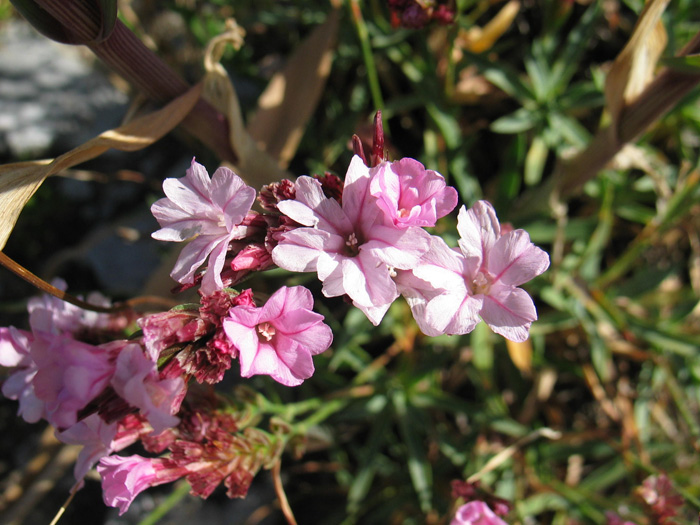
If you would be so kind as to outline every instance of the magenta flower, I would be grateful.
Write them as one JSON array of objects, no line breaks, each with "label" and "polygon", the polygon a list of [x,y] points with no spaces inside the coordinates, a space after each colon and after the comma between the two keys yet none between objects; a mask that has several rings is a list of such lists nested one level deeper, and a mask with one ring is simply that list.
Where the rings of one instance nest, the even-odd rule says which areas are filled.
[{"label": "magenta flower", "polygon": [[209,294],[223,287],[221,276],[230,240],[245,238],[247,228],[240,225],[254,202],[256,191],[228,168],[222,167],[216,170],[211,179],[205,168],[193,160],[185,177],[178,179],[165,179],[163,189],[167,197],[159,200],[151,206],[151,211],[162,227],[151,235],[158,240],[179,242],[193,239],[182,251],[171,274],[174,279],[182,284],[194,282],[194,273],[209,257],[210,261],[201,286],[203,293]]},{"label": "magenta flower", "polygon": [[433,238],[430,251],[410,275],[400,274],[397,278],[401,291],[407,298],[419,325],[427,335],[448,334],[464,334],[472,331],[481,318],[497,333],[511,340],[520,342],[527,339],[530,325],[537,317],[535,306],[530,296],[518,286],[543,273],[549,266],[548,254],[531,243],[526,231],[518,229],[501,235],[500,226],[493,207],[485,201],[479,201],[468,212],[463,206],[458,215],[458,228],[461,238],[459,242],[460,252],[450,249],[441,239]]},{"label": "magenta flower", "polygon": [[323,284],[323,292],[328,298],[348,294],[355,306],[362,310],[373,324],[377,325],[399,293],[392,278],[394,269],[410,269],[429,248],[429,235],[422,228],[410,227],[399,229],[385,224],[375,197],[369,194],[370,180],[376,169],[367,167],[356,154],[347,171],[341,206],[335,199],[325,197],[319,182],[309,177],[300,177],[296,182],[296,200],[282,200],[277,205],[280,211],[304,226],[284,233],[271,254],[276,265],[291,271],[306,272],[315,271]]},{"label": "magenta flower", "polygon": [[117,359],[114,374],[111,380],[111,385],[119,396],[132,406],[138,408],[143,416],[147,419],[156,434],[176,425],[180,420],[172,414],[177,412],[185,394],[185,384],[181,377],[166,379],[159,379],[156,363],[147,357],[139,344],[128,344],[121,351]]},{"label": "magenta flower", "polygon": [[121,516],[127,511],[134,498],[149,487],[171,482],[183,476],[186,472],[183,468],[177,467],[173,468],[168,460],[160,458],[149,459],[136,455],[125,457],[115,455],[102,458],[97,466],[97,470],[102,479],[103,499],[106,505],[119,508]]},{"label": "magenta flower", "polygon": [[457,511],[449,525],[507,525],[507,523],[501,519],[491,510],[487,504],[482,501],[472,501],[461,506]]},{"label": "magenta flower", "polygon": [[302,286],[280,288],[271,296],[263,307],[237,306],[230,309],[229,316],[223,320],[224,330],[230,341],[238,350],[242,377],[249,377],[260,374],[268,375],[285,386],[297,386],[312,375],[314,371],[312,356],[324,352],[332,343],[332,333],[330,327],[323,323],[323,316],[312,311],[313,299],[310,291]]},{"label": "magenta flower", "polygon": [[437,220],[451,212],[457,204],[458,198],[457,192],[454,188],[447,186],[442,175],[432,170],[426,170],[423,164],[411,158],[406,158],[390,163],[384,162],[376,167],[376,172],[370,184],[370,192],[377,200],[377,204],[391,223],[398,228],[405,228],[409,226],[434,227]]}]

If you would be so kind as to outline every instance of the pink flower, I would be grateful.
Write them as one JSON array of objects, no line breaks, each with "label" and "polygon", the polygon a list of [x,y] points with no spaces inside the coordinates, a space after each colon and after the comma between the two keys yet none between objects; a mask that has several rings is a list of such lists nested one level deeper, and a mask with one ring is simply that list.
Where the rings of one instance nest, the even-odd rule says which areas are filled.
[{"label": "pink flower", "polygon": [[156,363],[147,357],[139,344],[128,344],[121,351],[117,359],[115,372],[111,380],[111,385],[119,396],[132,406],[138,408],[152,426],[155,433],[159,433],[168,428],[177,425],[179,419],[173,415],[178,409],[185,394],[185,384],[181,377],[166,379],[159,379]]},{"label": "pink flower", "polygon": [[33,384],[33,380],[37,371],[37,367],[29,352],[30,345],[33,337],[30,333],[11,327],[0,327],[0,366],[17,368],[2,385],[2,392],[7,398],[19,401],[19,407],[18,414],[26,421],[30,423],[38,422],[44,415],[45,403],[36,396]]},{"label": "pink flower", "polygon": [[403,228],[410,226],[434,227],[437,220],[451,212],[457,204],[458,198],[456,189],[446,186],[443,176],[432,170],[428,170],[419,162],[409,157],[390,163],[384,162],[379,165],[370,185],[370,193],[377,198],[377,203],[389,221],[396,227]]},{"label": "pink flower", "polygon": [[549,255],[531,243],[526,231],[518,229],[501,235],[500,226],[493,207],[485,201],[479,201],[468,212],[463,206],[458,215],[458,228],[461,238],[459,242],[460,252],[450,249],[441,239],[433,238],[430,251],[412,271],[412,275],[399,275],[397,279],[402,292],[407,298],[420,327],[429,335],[467,333],[474,329],[480,317],[497,333],[513,341],[527,340],[530,325],[537,317],[535,306],[530,296],[518,286],[543,273],[549,266]]},{"label": "pink flower", "polygon": [[373,324],[377,325],[399,293],[392,278],[393,268],[408,269],[415,265],[428,248],[429,236],[423,229],[414,227],[399,229],[385,225],[375,198],[369,193],[370,179],[376,168],[368,168],[356,154],[351,162],[346,175],[341,206],[335,199],[325,197],[319,182],[309,177],[300,177],[296,182],[296,200],[282,200],[277,205],[280,211],[304,226],[284,233],[271,254],[276,265],[291,271],[306,272],[315,271],[323,284],[323,293],[328,297],[348,295],[356,306],[364,312]]},{"label": "pink flower", "polygon": [[433,235],[430,249],[412,271],[398,271],[395,280],[399,290],[406,300],[421,331],[427,335],[433,337],[443,334],[463,334],[471,332],[480,321],[479,314],[483,301],[472,297],[465,285],[465,276],[471,275],[476,270],[476,261],[464,257],[458,252],[448,246],[442,238]]},{"label": "pink flower", "polygon": [[231,269],[235,271],[241,271],[245,270],[254,271],[261,271],[266,269],[273,265],[271,255],[265,247],[263,243],[252,243],[241,249],[231,262]]},{"label": "pink flower", "polygon": [[[63,300],[48,294],[42,294],[41,296],[30,298],[27,307],[30,317],[34,317],[35,321],[30,323],[34,330],[39,329],[56,333],[80,334],[89,331],[110,329],[112,315],[85,310]],[[110,300],[98,292],[93,292],[88,295],[86,302],[98,306],[111,306]],[[51,283],[60,290],[67,290],[67,283],[61,279],[56,278]],[[42,327],[37,326],[37,317],[42,317]]]},{"label": "pink flower", "polygon": [[96,468],[102,479],[103,498],[106,505],[120,508],[120,515],[125,513],[136,496],[147,488],[176,480],[183,476],[186,472],[183,468],[177,467],[173,468],[169,460],[158,458],[150,459],[136,455],[126,457],[112,456],[102,458]]},{"label": "pink flower", "polygon": [[65,429],[77,423],[77,413],[107,387],[114,371],[114,360],[122,345],[120,342],[97,346],[76,341],[68,337],[39,331],[34,334],[34,339],[29,350],[38,370],[32,381],[36,395],[40,399],[45,402],[45,418],[58,429]]},{"label": "pink flower", "polygon": [[630,521],[626,521],[615,513],[611,511],[606,511],[605,514],[606,521],[606,525],[638,525],[635,523]]},{"label": "pink flower", "polygon": [[162,227],[151,235],[158,240],[179,242],[193,239],[182,251],[170,276],[182,284],[194,282],[195,271],[210,257],[210,261],[201,286],[203,293],[208,294],[224,287],[221,278],[230,241],[245,237],[248,228],[240,225],[255,200],[256,192],[228,168],[222,167],[216,170],[211,179],[205,168],[193,160],[185,177],[178,179],[165,179],[163,189],[167,197],[152,204],[151,211]]},{"label": "pink flower", "polygon": [[672,523],[671,518],[677,515],[677,511],[682,508],[684,504],[684,500],[674,489],[670,479],[664,472],[658,475],[651,475],[644,480],[642,486],[637,488],[637,492],[650,508],[655,519],[661,524]]},{"label": "pink flower", "polygon": [[489,508],[487,504],[481,501],[472,501],[461,506],[457,511],[449,525],[508,525],[503,521]]},{"label": "pink flower", "polygon": [[74,468],[74,475],[77,481],[82,480],[87,473],[98,460],[114,451],[111,444],[117,432],[117,423],[108,424],[97,414],[92,414],[63,431],[56,433],[57,440],[67,444],[83,445]]},{"label": "pink flower", "polygon": [[263,307],[237,306],[230,309],[229,317],[223,320],[225,332],[232,344],[238,349],[242,376],[249,377],[259,374],[269,375],[277,381],[287,386],[297,386],[312,375],[314,371],[312,356],[324,352],[332,343],[332,333],[330,327],[323,323],[323,316],[312,311],[313,299],[310,291],[303,287],[297,286],[292,288],[284,287],[275,292]]},{"label": "pink flower", "polygon": [[137,323],[143,332],[143,343],[152,361],[157,361],[162,351],[176,344],[194,341],[207,334],[209,327],[205,321],[201,319],[198,309],[187,308],[183,307],[149,315],[139,319]]}]

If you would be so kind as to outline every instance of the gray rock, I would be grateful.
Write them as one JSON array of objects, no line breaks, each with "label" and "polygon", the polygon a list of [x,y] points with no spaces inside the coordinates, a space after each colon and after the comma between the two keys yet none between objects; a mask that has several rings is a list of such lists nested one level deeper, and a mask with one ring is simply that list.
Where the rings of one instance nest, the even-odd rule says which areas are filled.
[{"label": "gray rock", "polygon": [[96,68],[96,62],[84,48],[58,44],[39,34],[23,20],[11,20],[0,26],[0,155],[23,159],[45,156],[50,153],[60,153],[76,146],[105,130],[118,125],[128,100],[126,95],[118,91],[109,81],[105,73]]}]

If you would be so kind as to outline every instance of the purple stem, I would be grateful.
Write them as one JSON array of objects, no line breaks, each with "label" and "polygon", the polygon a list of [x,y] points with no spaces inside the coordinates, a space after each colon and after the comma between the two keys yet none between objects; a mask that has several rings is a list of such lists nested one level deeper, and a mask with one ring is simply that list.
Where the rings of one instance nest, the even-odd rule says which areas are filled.
[{"label": "purple stem", "polygon": [[[96,3],[89,0],[37,0],[38,4],[60,23],[74,36],[76,41],[89,47],[104,63],[155,102],[166,103],[186,92],[191,87],[154,53],[143,44],[121,21],[117,20],[111,33],[105,38],[102,32],[102,16]],[[229,142],[229,127],[225,116],[206,101],[200,99],[195,107],[183,121],[181,125],[212,150],[220,159],[235,162],[237,158]]]}]

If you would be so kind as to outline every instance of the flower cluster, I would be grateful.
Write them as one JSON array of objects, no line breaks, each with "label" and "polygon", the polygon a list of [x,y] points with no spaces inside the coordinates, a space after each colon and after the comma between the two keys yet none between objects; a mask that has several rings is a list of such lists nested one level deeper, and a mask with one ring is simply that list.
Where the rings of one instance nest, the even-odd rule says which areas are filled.
[{"label": "flower cluster", "polygon": [[388,3],[391,13],[391,20],[394,27],[403,27],[415,29],[422,28],[434,21],[441,25],[453,24],[455,17],[455,10],[450,5],[432,0],[389,0]]},{"label": "flower cluster", "polygon": [[[468,210],[463,205],[458,214],[459,245],[455,249],[427,231],[457,206],[458,194],[440,174],[407,157],[393,162],[384,159],[382,129],[378,120],[369,164],[356,138],[355,152],[343,181],[330,173],[265,186],[257,197],[265,212],[252,211],[257,192],[229,169],[221,167],[211,176],[194,160],[183,179],[166,179],[163,186],[166,197],[154,203],[151,210],[161,227],[152,236],[163,241],[189,241],[179,255],[171,275],[179,284],[177,291],[198,286],[199,302],[141,316],[127,309],[111,315],[86,312],[50,297],[30,301],[30,331],[0,327],[0,365],[14,369],[2,389],[6,396],[19,401],[19,414],[28,421],[48,420],[60,440],[83,446],[74,474],[79,481],[97,461],[106,503],[125,511],[138,493],[149,487],[185,477],[196,495],[207,497],[222,482],[230,497],[244,496],[255,473],[278,459],[283,441],[254,427],[225,400],[200,389],[219,383],[237,358],[242,378],[263,374],[288,387],[298,386],[314,374],[313,357],[329,349],[334,337],[323,316],[313,311],[313,294],[303,286],[280,287],[259,307],[253,290],[233,288],[251,273],[276,266],[293,272],[316,272],[325,297],[345,297],[377,326],[397,297],[404,295],[421,330],[428,335],[469,333],[482,319],[497,333],[515,341],[523,341],[537,316],[531,297],[518,286],[547,270],[549,256],[530,242],[527,232],[501,227],[491,204],[481,201]],[[473,521],[491,511],[471,502],[458,511],[459,523],[496,523],[500,521]],[[115,454],[138,441],[156,457],[122,456]],[[106,298],[91,296],[92,303],[108,305]]]}]

